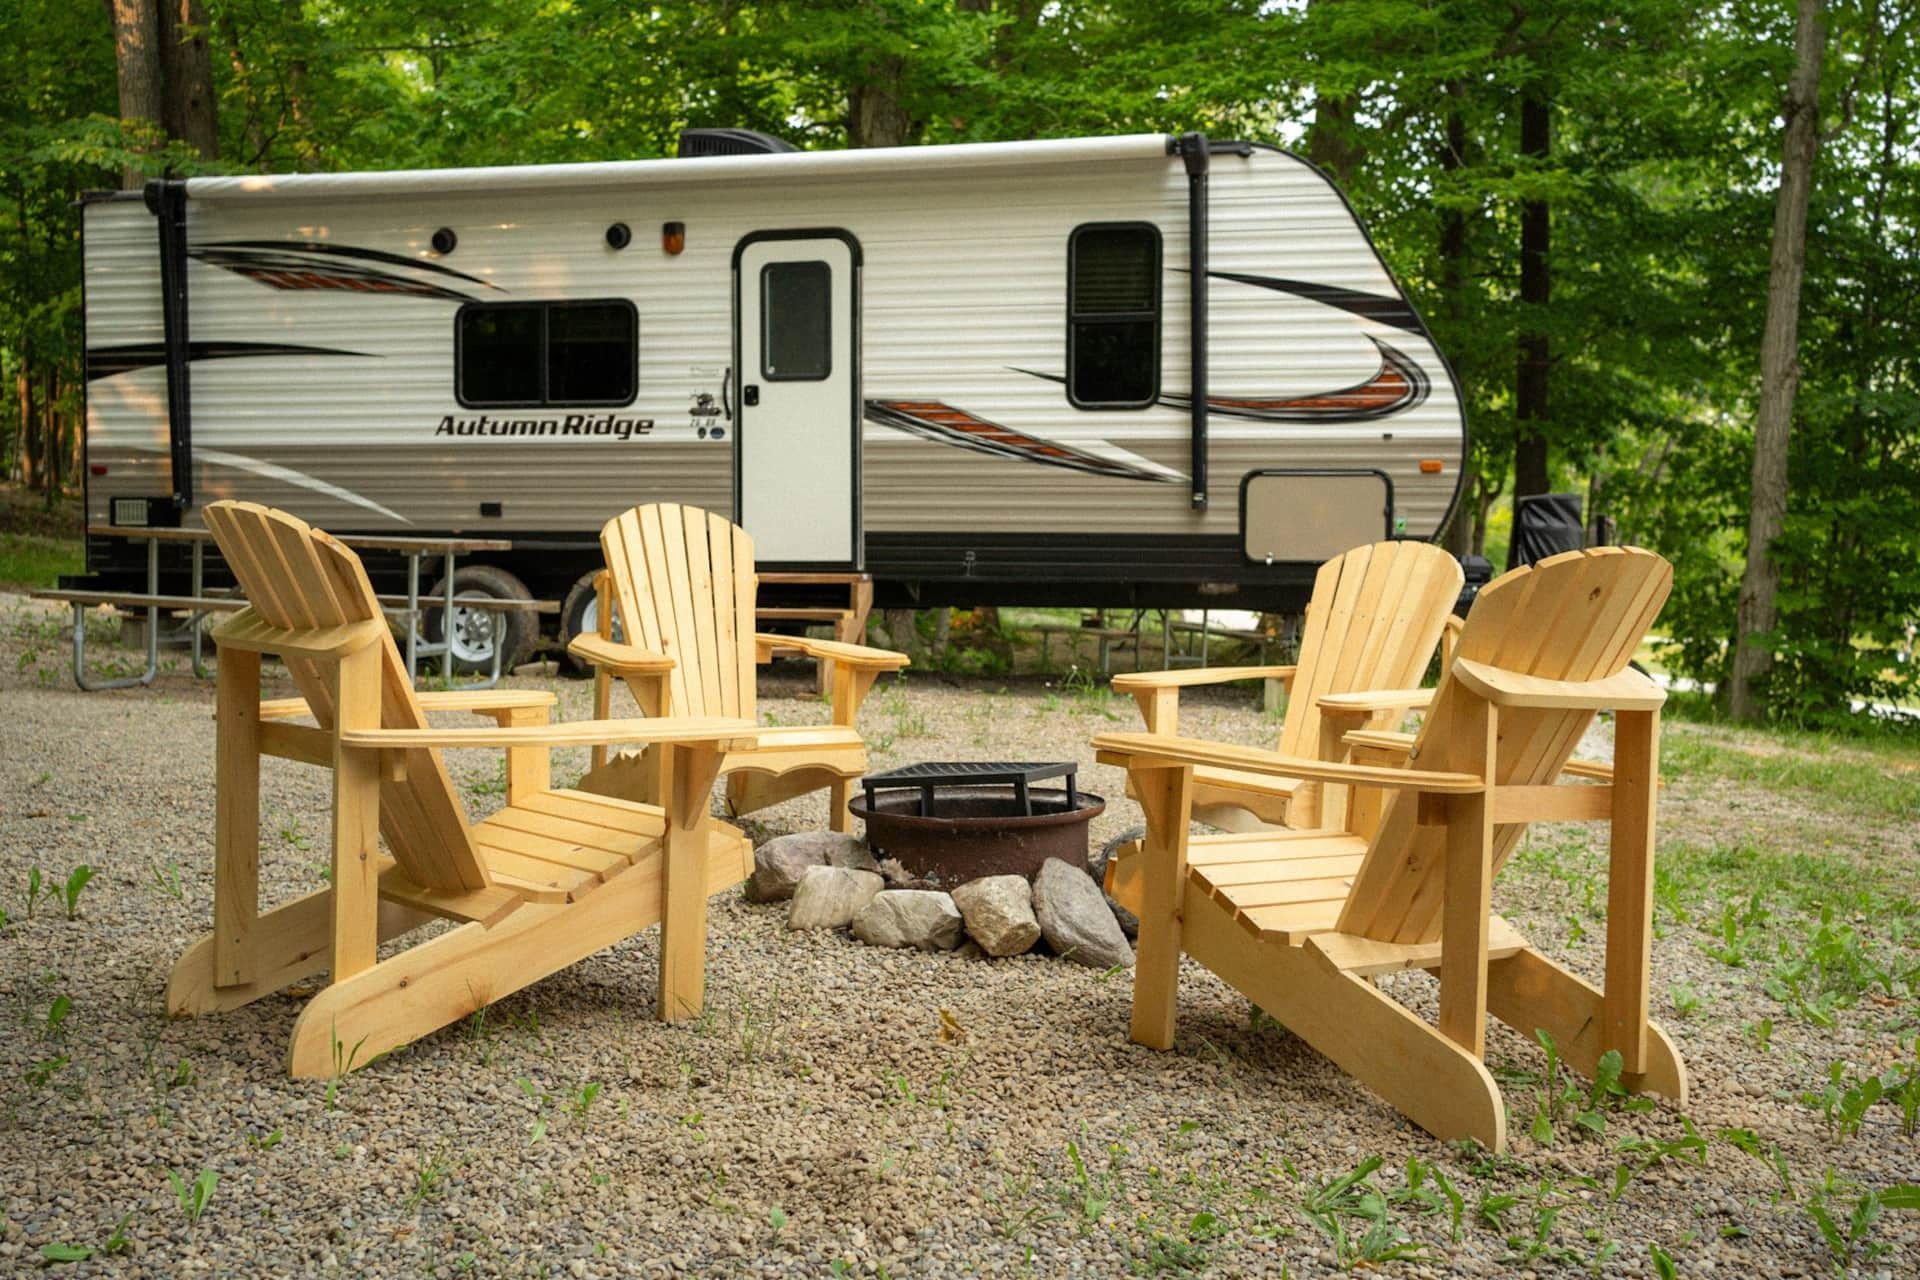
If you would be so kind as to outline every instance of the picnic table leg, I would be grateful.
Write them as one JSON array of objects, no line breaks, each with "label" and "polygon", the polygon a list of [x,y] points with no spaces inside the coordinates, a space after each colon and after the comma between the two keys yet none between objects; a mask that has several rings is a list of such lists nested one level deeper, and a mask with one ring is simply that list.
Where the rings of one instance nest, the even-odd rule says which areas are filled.
[{"label": "picnic table leg", "polygon": [[418,629],[420,620],[419,603],[419,563],[420,553],[416,551],[407,554],[408,569],[407,598],[408,611],[406,663],[410,682],[417,680]]},{"label": "picnic table leg", "polygon": [[[94,682],[87,677],[85,667],[85,606],[75,601],[72,607],[74,623],[73,646],[73,669],[76,685],[83,691],[104,691],[151,684],[158,672],[158,632],[160,609],[149,605],[147,627],[147,666],[141,675]],[[147,591],[149,595],[159,595],[159,539],[148,538]]]},{"label": "picnic table leg", "polygon": [[449,549],[444,556],[443,586],[443,635],[442,668],[443,679],[450,687],[453,677],[453,641],[455,585],[454,580],[455,553]]}]

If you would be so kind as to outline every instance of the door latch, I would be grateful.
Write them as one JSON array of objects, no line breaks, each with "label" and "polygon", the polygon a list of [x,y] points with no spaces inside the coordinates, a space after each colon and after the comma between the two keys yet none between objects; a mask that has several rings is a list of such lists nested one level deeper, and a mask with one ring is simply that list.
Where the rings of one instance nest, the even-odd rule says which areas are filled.
[{"label": "door latch", "polygon": [[745,406],[757,406],[759,402],[759,388],[757,384],[744,384],[742,388],[742,401]]}]

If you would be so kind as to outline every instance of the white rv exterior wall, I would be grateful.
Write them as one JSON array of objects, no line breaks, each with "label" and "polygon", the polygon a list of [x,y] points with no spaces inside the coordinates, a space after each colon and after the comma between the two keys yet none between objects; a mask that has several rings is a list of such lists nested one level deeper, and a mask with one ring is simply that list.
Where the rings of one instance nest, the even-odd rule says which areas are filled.
[{"label": "white rv exterior wall", "polygon": [[[1188,385],[1186,175],[1160,138],[414,174],[202,179],[189,184],[189,242],[307,241],[381,250],[458,269],[498,288],[448,282],[487,300],[624,297],[639,309],[639,396],[621,415],[653,419],[653,432],[627,440],[435,436],[444,417],[475,417],[454,401],[454,301],[384,294],[280,290],[196,260],[189,269],[192,341],[284,343],[356,353],[196,360],[191,371],[197,502],[235,495],[288,507],[323,525],[352,530],[588,531],[635,502],[674,500],[731,511],[732,439],[699,440],[689,409],[698,393],[718,393],[732,358],[732,251],[752,231],[833,227],[851,232],[863,250],[864,397],[937,401],[1073,449],[1158,463],[1175,482],[1117,478],[983,455],[869,422],[863,430],[866,533],[1238,534],[1237,486],[1256,467],[1379,468],[1389,474],[1406,534],[1431,537],[1452,500],[1464,445],[1461,409],[1445,364],[1426,337],[1282,292],[1215,278],[1209,282],[1211,396],[1313,396],[1361,383],[1379,368],[1378,337],[1412,357],[1433,382],[1424,403],[1384,419],[1354,422],[1262,422],[1211,414],[1209,509],[1189,506],[1186,410],[1081,411],[1044,375],[1065,375],[1067,236],[1083,222],[1149,220],[1163,233],[1162,391],[1184,395]],[[1392,295],[1399,292],[1339,194],[1303,161],[1275,151],[1212,157],[1210,268]],[[155,221],[137,202],[90,205],[85,228],[88,349],[162,341]],[[169,493],[164,370],[156,364],[89,384],[88,459],[109,469],[90,484],[89,520],[104,521],[112,495]],[[662,253],[659,225],[685,223],[685,253]],[[613,221],[631,225],[633,245],[616,253],[602,239]],[[458,232],[458,249],[441,260],[428,243],[441,226]],[[480,502],[502,503],[500,519],[480,519]],[[795,477],[792,501],[808,501],[806,477]],[[556,412],[486,409],[495,418]],[[1422,474],[1421,459],[1443,460],[1440,474]]]}]

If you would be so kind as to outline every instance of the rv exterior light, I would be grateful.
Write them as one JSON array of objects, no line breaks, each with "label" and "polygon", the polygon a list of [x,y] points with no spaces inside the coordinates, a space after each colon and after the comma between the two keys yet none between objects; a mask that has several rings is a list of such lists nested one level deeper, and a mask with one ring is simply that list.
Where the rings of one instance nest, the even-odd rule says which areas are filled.
[{"label": "rv exterior light", "polygon": [[623,222],[615,222],[607,227],[605,234],[605,241],[612,250],[621,250],[627,247],[631,241],[631,232],[629,226]]},{"label": "rv exterior light", "polygon": [[670,221],[662,224],[662,247],[664,252],[670,256],[678,256],[685,248],[685,229],[684,222]]},{"label": "rv exterior light", "polygon": [[1419,471],[1423,474],[1440,474],[1443,469],[1443,461],[1439,459],[1422,459],[1419,463]]},{"label": "rv exterior light", "polygon": [[89,468],[90,474],[97,477],[108,475],[108,468],[107,464],[97,463],[92,463]]},{"label": "rv exterior light", "polygon": [[431,245],[435,252],[443,256],[451,254],[457,245],[458,237],[451,228],[443,227],[434,232],[431,238]]}]

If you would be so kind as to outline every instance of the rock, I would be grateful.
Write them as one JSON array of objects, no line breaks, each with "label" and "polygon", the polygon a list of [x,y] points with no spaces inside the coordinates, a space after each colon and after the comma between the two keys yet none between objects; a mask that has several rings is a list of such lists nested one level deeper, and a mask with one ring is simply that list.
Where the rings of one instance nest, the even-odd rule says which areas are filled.
[{"label": "rock", "polygon": [[1138,937],[1138,918],[1104,890],[1106,868],[1112,857],[1117,856],[1124,848],[1144,839],[1147,833],[1145,826],[1134,826],[1106,842],[1096,854],[1089,854],[1089,872],[1097,885],[1101,885],[1103,894],[1125,937],[1131,940]]},{"label": "rock", "polygon": [[844,869],[880,873],[881,868],[863,839],[849,835],[834,833],[821,833],[833,835],[839,842],[828,849],[827,865]]},{"label": "rock", "polygon": [[1011,874],[983,877],[955,887],[951,897],[963,917],[967,932],[987,955],[999,957],[1021,954],[1031,948],[1041,935],[1041,929],[1033,911],[1031,887],[1023,876]]},{"label": "rock", "polygon": [[944,892],[928,890],[888,890],[878,893],[852,921],[852,931],[857,938],[872,945],[887,947],[909,947],[925,950],[951,950],[959,945],[963,937],[963,918],[952,897]]},{"label": "rock", "polygon": [[883,882],[877,873],[826,866],[814,866],[807,870],[794,891],[788,921],[789,929],[839,928],[848,925],[881,891]]},{"label": "rock", "polygon": [[803,832],[776,837],[765,842],[755,850],[755,869],[745,888],[745,897],[752,902],[772,902],[790,899],[808,869],[818,866],[831,866],[871,871],[877,869],[862,840],[844,833],[828,832]]},{"label": "rock", "polygon": [[916,876],[897,860],[892,858],[881,858],[878,862],[877,867],[889,889],[936,889],[940,886],[934,881]]},{"label": "rock", "polygon": [[1033,882],[1032,897],[1034,912],[1046,942],[1058,954],[1087,966],[1102,969],[1133,964],[1133,952],[1100,889],[1086,873],[1059,859],[1047,859]]}]

